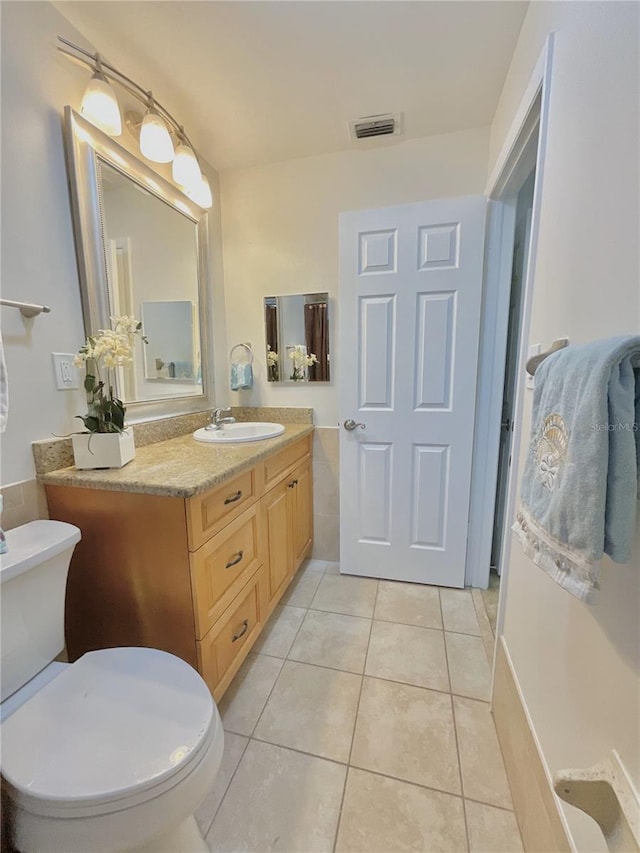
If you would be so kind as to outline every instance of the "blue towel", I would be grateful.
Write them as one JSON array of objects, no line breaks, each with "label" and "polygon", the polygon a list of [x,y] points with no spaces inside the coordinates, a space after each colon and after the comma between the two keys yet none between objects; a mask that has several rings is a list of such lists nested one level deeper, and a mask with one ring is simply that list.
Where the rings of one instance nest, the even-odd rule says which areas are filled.
[{"label": "blue towel", "polygon": [[580,599],[593,603],[599,587],[599,562],[605,553],[618,564],[630,561],[635,524],[640,476],[640,336],[624,336],[611,338],[560,350],[541,363],[536,371],[530,446],[521,488],[521,505],[514,527],[528,556],[558,583]]},{"label": "blue towel", "polygon": [[246,389],[251,389],[253,386],[253,371],[251,363],[245,363],[231,362],[230,385],[232,391],[236,391]]}]

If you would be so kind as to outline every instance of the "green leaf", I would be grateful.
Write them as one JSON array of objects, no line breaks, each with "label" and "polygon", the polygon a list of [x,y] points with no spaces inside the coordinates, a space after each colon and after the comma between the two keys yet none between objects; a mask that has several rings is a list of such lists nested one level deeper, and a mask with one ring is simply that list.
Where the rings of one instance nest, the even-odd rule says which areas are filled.
[{"label": "green leaf", "polygon": [[96,389],[96,381],[95,376],[90,374],[86,374],[84,382],[84,388],[87,393],[94,393]]},{"label": "green leaf", "polygon": [[99,431],[99,422],[98,418],[90,416],[81,416],[79,415],[74,417],[82,420],[85,427],[89,432],[95,432]]}]

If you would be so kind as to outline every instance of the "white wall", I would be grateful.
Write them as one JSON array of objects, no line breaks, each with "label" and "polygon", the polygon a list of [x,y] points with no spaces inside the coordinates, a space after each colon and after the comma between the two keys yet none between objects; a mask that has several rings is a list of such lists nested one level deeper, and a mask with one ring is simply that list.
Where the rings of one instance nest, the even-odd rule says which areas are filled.
[{"label": "white wall", "polygon": [[[338,214],[347,210],[373,208],[429,199],[483,192],[487,173],[488,129],[482,128],[394,144],[364,151],[352,150],[227,172],[221,175],[226,313],[229,345],[250,340],[256,354],[254,390],[231,394],[234,404],[278,406],[313,406],[316,425],[335,426],[338,420],[337,387],[340,365],[337,336],[338,267]],[[277,385],[266,382],[263,298],[272,295],[329,291],[331,364],[332,380],[328,385]]]},{"label": "white wall", "polygon": [[[544,181],[530,341],[547,346],[553,339],[569,335],[573,344],[620,333],[638,333],[640,312],[640,274],[638,252],[639,216],[638,57],[640,5],[633,3],[531,3],[491,131],[491,170],[547,34],[555,30],[548,145]],[[563,768],[586,767],[603,759],[613,747],[617,749],[636,784],[640,784],[640,524],[631,565],[620,566],[605,560],[600,601],[594,606],[583,604],[555,584],[525,557],[515,536],[510,553],[504,636],[546,761],[552,773]],[[607,850],[593,821],[568,805],[565,810],[578,851]],[[527,392],[521,430],[529,436],[531,392]],[[522,444],[521,468],[528,445]]]},{"label": "white wall", "polygon": [[[83,342],[84,336],[60,119],[64,105],[70,104],[78,110],[89,73],[59,54],[55,48],[58,33],[91,50],[95,49],[48,2],[5,2],[1,4],[2,24],[2,297],[50,304],[53,313],[26,322],[15,308],[2,310],[2,331],[10,385],[10,407],[8,427],[1,440],[2,468],[0,475],[3,485],[33,477],[31,441],[76,430],[81,422],[72,420],[74,415],[84,411],[85,403],[82,392],[55,391],[50,352],[75,352]],[[226,349],[223,312],[219,204],[210,213],[214,299],[218,299],[214,320],[214,335],[222,354]],[[217,204],[219,197],[217,172],[205,164]],[[139,81],[160,93],[163,85],[155,71],[152,80],[145,78]],[[224,358],[216,358],[216,380],[220,388],[223,384]],[[126,131],[118,141],[125,146],[136,145]]]}]

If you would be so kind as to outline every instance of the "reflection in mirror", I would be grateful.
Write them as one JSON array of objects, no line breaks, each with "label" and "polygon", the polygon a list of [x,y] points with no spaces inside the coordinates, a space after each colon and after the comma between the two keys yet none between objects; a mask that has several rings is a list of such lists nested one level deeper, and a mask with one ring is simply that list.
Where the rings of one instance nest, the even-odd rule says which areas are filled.
[{"label": "reflection in mirror", "polygon": [[268,297],[264,299],[267,370],[268,382],[330,382],[330,366],[328,292]]},{"label": "reflection in mirror", "polygon": [[206,212],[186,196],[179,189],[68,107],[64,110],[71,195],[84,320],[87,336],[109,326],[109,316],[128,315],[141,319],[149,345],[136,341],[133,369],[119,370],[116,378],[119,394],[132,418],[157,417],[201,411],[213,405],[212,345],[208,255],[208,222]]},{"label": "reflection in mirror", "polygon": [[174,387],[180,383],[200,383],[199,355],[197,349],[197,334],[193,324],[194,304],[190,301],[175,301],[143,301],[141,316],[148,344],[143,348],[145,363],[145,380],[150,381],[170,382]]},{"label": "reflection in mirror", "polygon": [[123,370],[121,376],[124,402],[150,400],[168,396],[202,394],[201,378],[197,378],[199,354],[198,328],[193,323],[193,312],[198,302],[198,280],[196,224],[135,182],[98,158],[98,174],[102,195],[103,232],[106,253],[110,311],[112,316],[127,314],[142,318],[144,334],[150,344],[137,341],[133,370]]}]

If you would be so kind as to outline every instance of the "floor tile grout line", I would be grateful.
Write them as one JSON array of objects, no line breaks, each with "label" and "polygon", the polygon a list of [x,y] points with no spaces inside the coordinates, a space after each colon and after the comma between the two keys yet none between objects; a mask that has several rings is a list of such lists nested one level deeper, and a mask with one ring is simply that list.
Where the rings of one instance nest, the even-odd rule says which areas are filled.
[{"label": "floor tile grout line", "polygon": [[[422,789],[462,799],[509,813],[514,813],[514,810],[497,804],[481,800],[475,797],[465,797],[463,793],[453,792],[445,789],[427,785],[408,779],[393,775],[358,764],[347,763],[334,758],[310,752],[294,747],[270,741],[260,737],[243,735],[250,742],[252,741],[292,752],[322,761],[328,762],[342,767],[346,770],[351,769],[358,770]],[[244,751],[249,747],[248,742]]]},{"label": "floor tile grout line", "polygon": [[[359,676],[363,676],[374,680],[383,681],[393,684],[398,684],[424,690],[428,690],[434,692],[445,695],[450,695],[460,698],[479,702],[485,705],[489,705],[491,701],[450,690],[442,690],[438,688],[392,678],[370,674],[365,671],[359,672],[355,672],[352,670],[342,669],[315,662],[301,661],[294,658],[281,658],[275,655],[270,655],[263,652],[255,653],[255,654],[273,658],[285,662],[289,661],[332,671],[344,673]],[[366,665],[366,656],[365,658],[365,667]]]},{"label": "floor tile grout line", "polygon": [[261,719],[265,709],[273,692],[282,672],[283,667],[286,660],[284,659],[276,658],[281,661],[281,665],[279,669],[278,673],[270,690],[263,704],[257,719],[248,736],[251,738],[253,735]]},{"label": "floor tile grout line", "polygon": [[[363,665],[363,671],[361,677],[361,681],[356,710],[349,752],[348,763],[350,763],[352,755],[358,716],[364,681],[364,675],[370,647],[371,636],[373,627],[373,619],[371,619],[370,623],[364,662]],[[377,601],[379,586],[377,586],[375,595],[373,612],[375,612],[375,608]]]},{"label": "floor tile grout line", "polygon": [[206,842],[206,837],[210,832],[216,817],[224,801],[232,783],[236,775],[251,739],[245,735],[246,741],[243,747],[240,757],[232,774],[224,790],[224,792],[215,810],[207,829],[203,834]]},{"label": "floor tile grout line", "polygon": [[[453,731],[455,742],[459,776],[462,799],[463,816],[467,851],[471,850],[470,846],[469,832],[464,795],[464,784],[462,772],[462,766],[456,720],[453,694],[450,693],[450,701],[453,725]],[[450,688],[452,687],[451,675],[446,640],[445,636],[445,659]],[[444,628],[444,612],[442,602],[442,598],[439,591],[439,597],[442,619]]]},{"label": "floor tile grout line", "polygon": [[[251,738],[256,730],[262,717],[278,681],[280,677],[285,664],[288,658],[275,658],[282,661],[282,664],[278,672],[278,674],[271,688],[254,725],[249,736]],[[294,638],[294,642],[306,616],[306,612]],[[275,607],[267,622],[267,623],[275,611]],[[300,608],[306,610],[308,613],[309,607],[305,608]],[[324,571],[321,575],[324,576]],[[293,646],[293,641],[291,647]]]},{"label": "floor tile grout line", "polygon": [[299,748],[271,741],[259,736],[252,735],[249,740],[259,743],[265,744],[276,748],[290,751],[302,755],[341,766],[346,770],[349,766],[347,762],[334,758],[325,755],[321,755],[303,750]]},{"label": "floor tile grout line", "polygon": [[514,809],[480,800],[475,797],[467,796],[462,796],[466,801],[491,808],[494,808],[500,811],[502,811],[508,814],[513,814],[515,817],[515,811]]},{"label": "floor tile grout line", "polygon": [[[372,617],[370,621],[368,638],[363,666],[363,673],[361,676],[360,686],[354,719],[351,738],[349,753],[347,762],[349,767],[351,763],[356,730],[364,682],[364,673],[368,656],[373,625],[373,615],[375,611],[377,603],[379,588],[379,583],[377,583],[373,606]],[[335,853],[342,817],[344,802],[349,775],[349,769],[347,769],[338,815],[334,840],[332,851]]]},{"label": "floor tile grout line", "polygon": [[[317,608],[310,605],[305,607],[301,605],[291,604],[287,603],[281,606],[289,606],[301,609],[312,610],[319,613],[328,613],[334,615],[345,616],[382,622],[386,624],[394,624],[409,627],[413,627],[470,637],[482,640],[481,634],[473,634],[468,632],[446,629],[441,626],[419,625],[415,623],[387,619],[383,619],[373,616],[364,616],[360,614],[348,613]],[[320,574],[315,571],[314,574]]]}]

